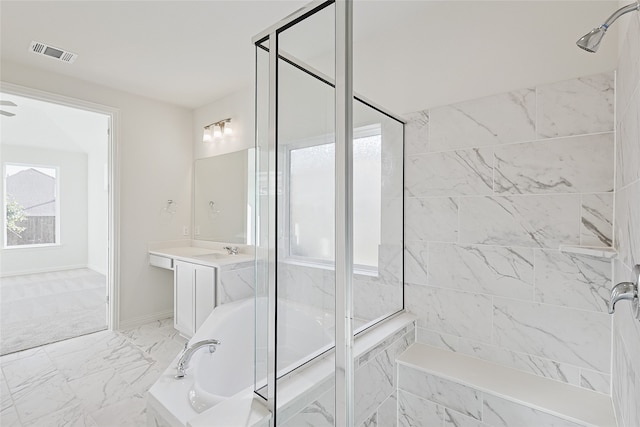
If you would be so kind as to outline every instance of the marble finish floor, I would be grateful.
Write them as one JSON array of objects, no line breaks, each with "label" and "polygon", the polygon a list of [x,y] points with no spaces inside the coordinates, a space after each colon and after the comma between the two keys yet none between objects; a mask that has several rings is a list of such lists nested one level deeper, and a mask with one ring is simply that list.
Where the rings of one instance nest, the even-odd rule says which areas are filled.
[{"label": "marble finish floor", "polygon": [[59,271],[0,278],[0,354],[3,355],[82,335],[107,329],[106,312],[106,277],[88,268]]},{"label": "marble finish floor", "polygon": [[158,321],[133,329],[121,331],[103,331],[0,357],[1,376],[0,381],[0,426],[5,427],[17,426],[32,427],[88,426],[97,427],[135,427],[146,426],[146,392],[182,349],[185,341],[173,327],[173,319]]}]

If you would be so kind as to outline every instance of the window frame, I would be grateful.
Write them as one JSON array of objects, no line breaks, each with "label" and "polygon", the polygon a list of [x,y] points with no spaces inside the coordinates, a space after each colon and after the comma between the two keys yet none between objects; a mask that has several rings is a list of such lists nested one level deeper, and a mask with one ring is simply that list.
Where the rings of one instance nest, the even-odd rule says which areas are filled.
[{"label": "window frame", "polygon": [[[320,145],[335,144],[335,134],[326,134],[318,136],[296,140],[282,146],[282,150],[283,168],[284,172],[282,186],[282,198],[281,198],[283,217],[283,229],[286,231],[283,237],[284,251],[283,262],[290,264],[319,268],[329,270],[334,270],[335,266],[335,261],[321,259],[317,258],[291,255],[291,210],[290,198],[291,166],[291,151]],[[368,125],[360,126],[354,129],[353,140],[375,136],[380,136],[382,145],[382,123],[376,123]],[[354,273],[360,275],[365,275],[374,277],[378,277],[379,265],[374,266],[359,264],[354,264]]]},{"label": "window frame", "polygon": [[[3,232],[3,244],[2,249],[7,250],[31,249],[36,248],[58,247],[62,245],[61,238],[61,218],[60,195],[60,166],[56,165],[31,163],[4,161],[2,171],[3,191],[2,204],[3,214],[2,218]],[[7,212],[7,203],[8,199],[7,186],[7,166],[13,166],[26,168],[55,169],[55,224],[54,237],[55,241],[52,243],[45,243],[18,245],[8,245]]]}]

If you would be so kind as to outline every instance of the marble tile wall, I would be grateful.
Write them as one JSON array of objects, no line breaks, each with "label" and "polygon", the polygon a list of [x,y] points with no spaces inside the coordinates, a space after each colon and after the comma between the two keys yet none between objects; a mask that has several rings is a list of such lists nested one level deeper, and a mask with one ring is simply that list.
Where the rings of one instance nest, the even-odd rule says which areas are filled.
[{"label": "marble tile wall", "polygon": [[[418,341],[608,394],[611,381],[611,320],[607,312],[611,280],[611,261],[559,251],[561,245],[611,247],[613,239],[613,193],[615,185],[614,76],[611,72],[533,87],[409,114],[406,132],[405,205],[405,306],[418,316]],[[407,391],[397,396],[399,407],[411,407],[426,396]],[[442,413],[447,425],[458,425],[454,415]],[[478,404],[473,413],[463,415],[472,418],[483,408]],[[632,134],[638,128],[626,125]],[[399,425],[414,425],[402,419]]]},{"label": "marble tile wall", "polygon": [[[398,364],[398,385],[397,398],[398,410],[397,427],[435,426],[456,427],[538,427],[542,426],[565,427],[578,427],[583,425],[559,417],[503,398],[423,371],[403,364]],[[397,426],[393,423],[384,426]]]},{"label": "marble tile wall", "polygon": [[[412,323],[384,339],[377,345],[363,354],[355,360],[355,425],[361,427],[368,427],[381,426],[390,427],[396,425],[397,409],[396,401],[398,382],[395,358],[415,342],[415,328]],[[293,414],[280,425],[284,427],[295,427],[307,425],[317,427],[334,426],[334,390],[333,386],[329,391],[325,391],[302,409]]]},{"label": "marble tile wall", "polygon": [[[614,283],[631,279],[631,267],[640,262],[640,13],[629,14],[630,21],[627,33],[620,50],[616,82],[616,114],[617,146],[614,243],[619,255],[614,262]],[[637,362],[640,358],[640,322],[633,320],[629,304],[616,304],[613,326],[613,374],[612,395],[619,427],[632,427],[640,425],[640,368]]]}]

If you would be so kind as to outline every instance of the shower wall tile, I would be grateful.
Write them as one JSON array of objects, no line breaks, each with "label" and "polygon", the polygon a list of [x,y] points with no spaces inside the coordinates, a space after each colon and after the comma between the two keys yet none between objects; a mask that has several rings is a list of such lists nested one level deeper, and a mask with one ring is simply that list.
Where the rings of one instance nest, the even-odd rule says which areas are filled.
[{"label": "shower wall tile", "polygon": [[542,426],[551,427],[583,427],[583,424],[578,424],[526,406],[495,396],[485,393],[483,404],[483,421],[487,424],[493,427],[511,427],[515,426],[522,427],[538,427]]},{"label": "shower wall tile", "polygon": [[610,354],[609,339],[611,332],[611,323],[608,314],[591,312],[504,299],[495,297],[494,302],[493,337],[495,344],[513,351],[522,352],[601,372],[608,373],[610,369]]},{"label": "shower wall tile", "polygon": [[397,409],[397,390],[383,402],[378,409],[377,416],[378,426],[383,427],[397,427],[398,410]]},{"label": "shower wall tile", "polygon": [[479,197],[466,197],[460,199],[460,241],[466,243],[556,248],[561,244],[579,244],[580,195],[542,195],[541,196]]},{"label": "shower wall tile", "polygon": [[460,148],[477,147],[531,140],[535,139],[535,92],[532,88],[516,91],[431,109],[429,113],[430,141],[430,151],[440,151]]},{"label": "shower wall tile", "polygon": [[584,369],[580,369],[580,385],[581,387],[609,395],[610,393],[611,377],[610,375],[594,371]]},{"label": "shower wall tile", "polygon": [[470,292],[524,299],[530,299],[533,291],[533,250],[526,248],[499,247],[472,245],[463,245],[440,243],[432,243],[429,247],[430,256],[428,265],[429,277],[428,283],[432,286],[454,289]]},{"label": "shower wall tile", "polygon": [[603,247],[611,247],[613,243],[613,210],[614,200],[613,193],[603,193],[599,194],[583,194],[581,201],[581,222],[580,243],[582,246]]},{"label": "shower wall tile", "polygon": [[[619,190],[623,172],[618,154],[625,153],[619,137],[614,138],[613,73],[604,73],[412,113],[406,134],[405,229],[405,307],[418,316],[417,341],[486,360],[551,379],[602,392],[612,380],[608,361],[612,330],[606,312],[611,283],[609,262],[583,256],[572,256],[558,251],[560,245],[610,247],[615,239],[625,263],[631,263],[631,252],[640,253],[640,243],[623,236],[640,235],[640,215],[633,216],[632,207],[640,204],[640,190],[636,186],[640,149],[637,137],[626,149],[632,161],[628,164],[627,192],[618,192],[615,198],[617,216],[613,230],[614,187]],[[636,127],[623,122],[627,133],[634,134]],[[638,115],[632,111],[617,120]]]},{"label": "shower wall tile", "polygon": [[398,197],[388,198],[381,198],[381,221],[380,240],[381,244],[402,244],[403,228],[403,216],[404,212],[403,197],[401,193]]},{"label": "shower wall tile", "polygon": [[435,426],[441,426],[443,422],[443,409],[440,405],[401,390],[398,390],[398,427],[404,427]]},{"label": "shower wall tile", "polygon": [[354,317],[367,322],[378,318],[389,313],[391,307],[395,307],[398,309],[402,307],[402,287],[400,283],[396,284],[387,284],[375,278],[365,276],[355,275],[353,281]]},{"label": "shower wall tile", "polygon": [[553,139],[495,147],[495,192],[500,193],[525,194],[566,193],[606,192],[613,191],[614,151],[614,133],[609,133]]},{"label": "shower wall tile", "polygon": [[404,281],[408,283],[421,284],[427,284],[428,276],[428,243],[424,242],[408,242],[405,243],[404,262]]},{"label": "shower wall tile", "polygon": [[444,427],[489,427],[489,425],[470,417],[463,415],[456,411],[452,410],[448,408],[444,408]]},{"label": "shower wall tile", "polygon": [[[632,276],[631,266],[640,263],[640,20],[640,14],[633,13],[629,15],[627,32],[620,48],[616,82],[617,118],[617,152],[616,177],[614,246],[619,254],[613,262],[614,283],[628,281]],[[619,427],[634,427],[640,425],[640,368],[636,365],[640,357],[640,322],[634,319],[630,305],[625,300],[617,304],[613,319],[613,337],[612,398]]]},{"label": "shower wall tile", "polygon": [[418,285],[405,284],[405,308],[419,317],[418,326],[424,328],[457,336],[486,341],[491,340],[491,330],[492,304],[490,296],[469,293],[453,290]]},{"label": "shower wall tile", "polygon": [[458,230],[458,198],[407,198],[405,201],[405,241],[438,241],[453,242],[457,240]]},{"label": "shower wall tile", "polygon": [[356,370],[354,379],[355,387],[355,424],[358,425],[375,412],[380,403],[384,401],[394,392],[396,384],[394,372],[395,370],[395,356],[393,347],[389,347],[363,366]]},{"label": "shower wall tile", "polygon": [[628,106],[640,79],[640,19],[639,14],[628,14],[628,29],[621,46],[620,45],[619,60],[616,76],[616,112],[619,121]]},{"label": "shower wall tile", "polygon": [[405,167],[405,180],[406,196],[413,197],[445,196],[464,195],[488,195],[492,193],[493,179],[493,148],[477,148],[472,149],[408,156]]},{"label": "shower wall tile", "polygon": [[405,155],[424,153],[429,152],[429,115],[428,110],[424,110],[408,114],[405,118],[407,122],[405,126]]},{"label": "shower wall tile", "polygon": [[[482,394],[478,391],[472,388],[425,372],[408,366],[403,364],[398,364],[398,388],[401,392],[407,392],[422,399],[445,406],[480,421],[482,412]],[[403,398],[401,393],[399,396],[399,407]]]},{"label": "shower wall tile", "polygon": [[334,390],[332,389],[325,393],[319,398],[315,400],[301,411],[290,418],[282,424],[282,427],[296,427],[305,425],[321,427],[334,427],[335,403]]},{"label": "shower wall tile", "polygon": [[617,124],[617,139],[618,143],[617,150],[617,188],[620,189],[640,179],[640,169],[638,166],[640,163],[640,119],[640,89],[636,89],[626,109],[619,113],[621,119]]},{"label": "shower wall tile", "polygon": [[640,261],[640,229],[640,179],[636,182],[625,187],[616,193],[615,206],[616,217],[615,222],[615,241],[619,259],[628,266],[632,266]]},{"label": "shower wall tile", "polygon": [[607,313],[611,286],[611,261],[609,260],[551,250],[535,250],[536,259],[535,278],[535,299],[540,302],[559,306],[576,308],[603,313]]},{"label": "shower wall tile", "polygon": [[249,267],[230,269],[223,268],[218,269],[219,279],[217,289],[217,304],[223,304],[241,299],[248,298],[255,294],[255,267]]},{"label": "shower wall tile", "polygon": [[537,132],[539,136],[548,138],[614,131],[614,72],[610,72],[563,81],[537,87]]},{"label": "shower wall tile", "polygon": [[460,338],[454,335],[437,332],[423,328],[417,328],[416,333],[416,342],[429,345],[438,348],[453,351],[458,351]]},{"label": "shower wall tile", "polygon": [[567,363],[563,363],[546,358],[536,356],[523,352],[512,351],[499,346],[461,338],[456,345],[456,351],[474,357],[490,361],[508,367],[529,373],[575,385],[579,385],[579,376],[580,368]]}]

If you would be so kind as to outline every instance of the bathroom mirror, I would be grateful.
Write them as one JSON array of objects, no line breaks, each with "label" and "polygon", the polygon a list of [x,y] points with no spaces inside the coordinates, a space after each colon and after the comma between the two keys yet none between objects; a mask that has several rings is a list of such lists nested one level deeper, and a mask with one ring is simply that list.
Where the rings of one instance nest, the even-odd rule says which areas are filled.
[{"label": "bathroom mirror", "polygon": [[254,203],[255,171],[255,161],[254,157],[255,149],[251,148],[239,151],[196,160],[194,170],[194,188],[193,209],[194,215],[193,230],[195,239],[228,243],[251,244],[252,234],[252,216]]}]

